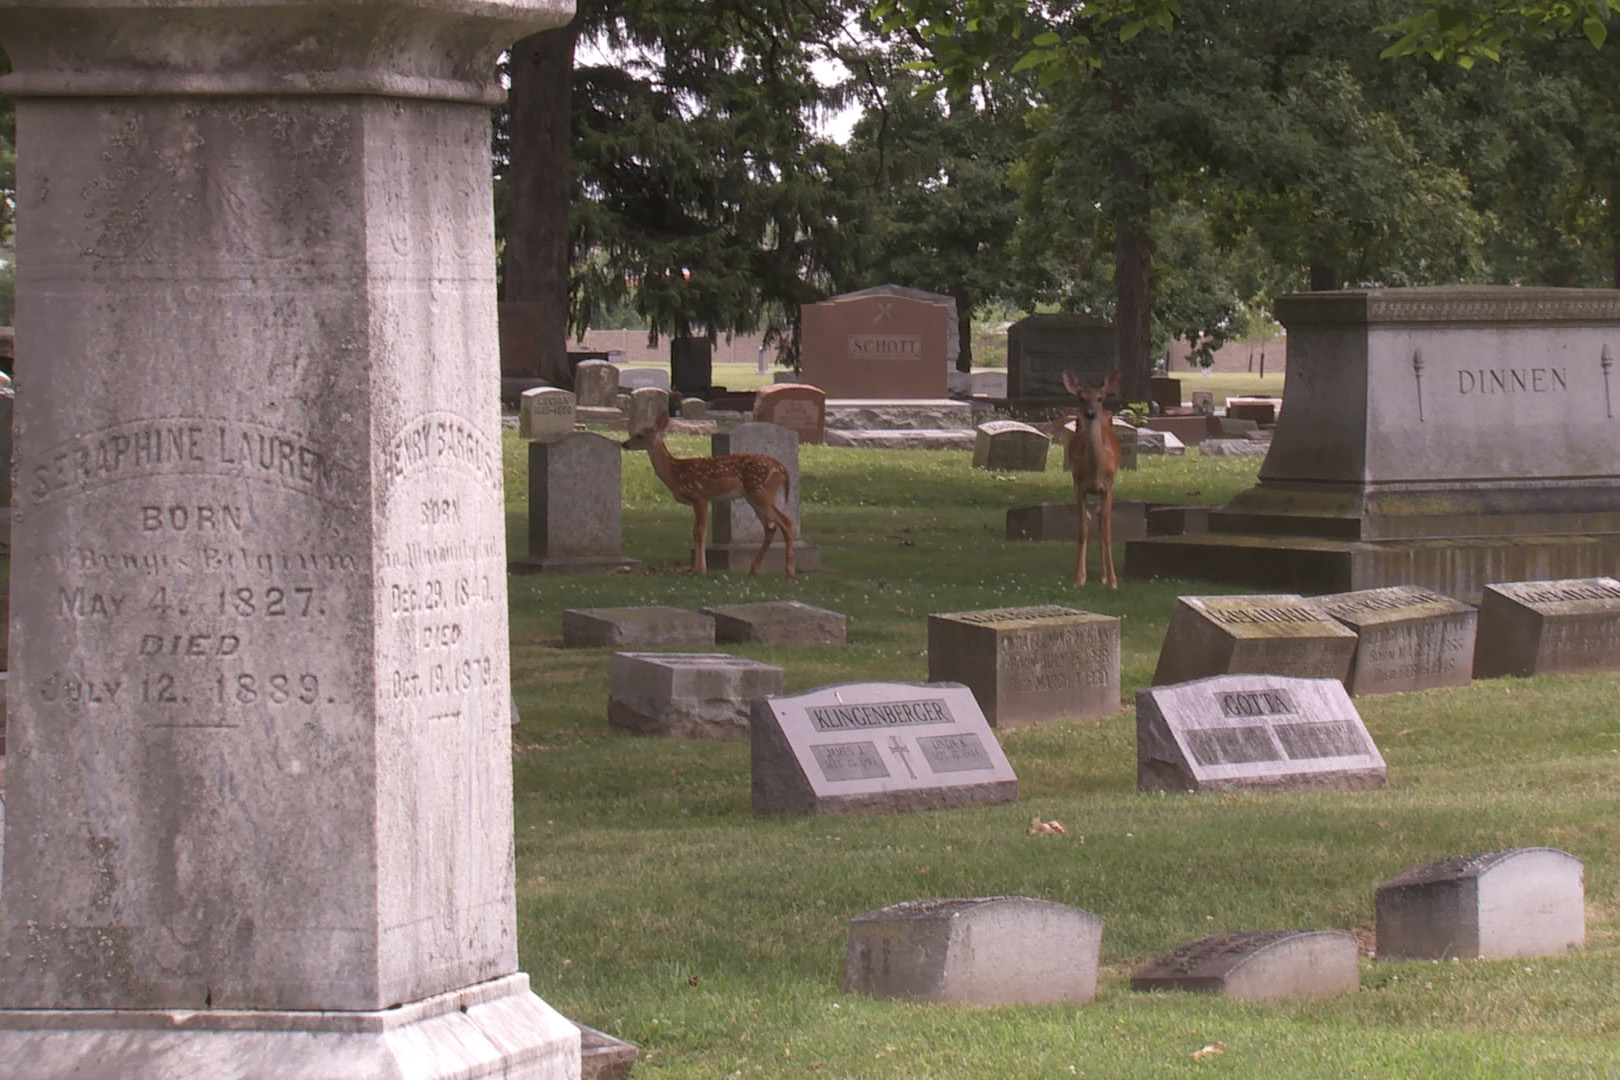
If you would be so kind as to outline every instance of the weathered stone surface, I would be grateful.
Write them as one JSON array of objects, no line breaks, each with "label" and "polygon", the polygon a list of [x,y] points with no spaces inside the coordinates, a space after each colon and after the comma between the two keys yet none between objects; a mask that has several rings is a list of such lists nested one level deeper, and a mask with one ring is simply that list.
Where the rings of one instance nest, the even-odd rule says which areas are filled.
[{"label": "weathered stone surface", "polygon": [[1118,366],[1115,328],[1109,322],[1086,315],[1030,315],[1008,327],[1007,351],[1008,363],[1006,397],[1013,399],[1035,399],[1044,398],[1070,400],[1062,379],[1064,370],[1073,371],[1083,382],[1096,383]]},{"label": "weathered stone surface", "polygon": [[529,442],[529,554],[508,564],[512,573],[588,573],[639,569],[640,561],[622,556],[622,452],[617,442],[591,432],[575,432],[553,442]]},{"label": "weathered stone surface", "polygon": [[1206,531],[1210,506],[1156,506],[1147,509],[1145,526],[1148,536],[1175,536],[1202,533]]},{"label": "weathered stone surface", "polygon": [[1162,454],[1170,456],[1182,456],[1185,452],[1185,446],[1177,436],[1170,432],[1157,430],[1147,427],[1137,428],[1138,450],[1139,454]]},{"label": "weathered stone surface", "polygon": [[1168,376],[1152,376],[1150,380],[1150,401],[1162,411],[1180,408],[1182,403],[1182,379]]},{"label": "weathered stone surface", "polygon": [[1330,592],[1413,583],[1474,604],[1489,583],[1620,575],[1620,487],[1610,452],[1620,388],[1613,385],[1612,344],[1620,325],[1620,290],[1458,286],[1301,294],[1277,299],[1276,313],[1288,328],[1287,408],[1282,411],[1258,483],[1212,516],[1208,535],[1138,541],[1127,548],[1127,578],[1196,578],[1277,591]]},{"label": "weathered stone surface", "polygon": [[1246,672],[1305,677],[1325,677],[1343,680],[1348,676],[1357,638],[1355,633],[1296,594],[1240,596],[1179,596],[1172,613],[1153,680],[1155,686],[1213,675]]},{"label": "weathered stone surface", "polygon": [[18,625],[10,712],[0,998],[0,1072],[19,1077],[361,1076],[569,1078],[578,1074],[578,1035],[516,974],[507,613],[492,206],[486,190],[496,55],[515,38],[567,20],[552,3],[88,3],[4,4],[0,14],[19,126],[17,312],[29,382],[17,405],[18,475],[11,582]]},{"label": "weathered stone surface", "polygon": [[852,683],[818,688],[798,695],[767,698],[755,706],[751,727],[752,804],[755,813],[870,814],[1017,801],[1017,780],[971,691],[960,684]]},{"label": "weathered stone surface", "polygon": [[691,420],[703,420],[708,416],[707,402],[698,398],[688,397],[681,400],[679,404],[680,418]]},{"label": "weathered stone surface", "polygon": [[1206,456],[1221,457],[1264,457],[1269,449],[1268,444],[1241,437],[1209,437],[1198,444],[1200,453]]},{"label": "weathered stone surface", "polygon": [[1162,431],[1172,434],[1186,447],[1199,446],[1207,437],[1220,434],[1219,419],[1213,416],[1199,415],[1164,416],[1149,416],[1144,422],[1144,429]]},{"label": "weathered stone surface", "polygon": [[1378,956],[1382,957],[1522,957],[1558,954],[1584,944],[1584,868],[1579,858],[1552,848],[1519,848],[1445,859],[1416,866],[1379,884],[1375,897]]},{"label": "weathered stone surface", "polygon": [[667,393],[671,387],[671,379],[670,372],[661,368],[639,367],[626,367],[619,370],[618,388],[622,392],[628,391],[632,393],[636,390],[644,388],[654,388],[663,390]]},{"label": "weathered stone surface", "polygon": [[1478,615],[1478,634],[1473,666],[1474,677],[1524,676],[1558,672],[1620,671],[1620,581],[1607,577],[1553,581],[1500,583],[1486,586]]},{"label": "weathered stone surface", "polygon": [[947,391],[947,338],[955,324],[949,304],[905,296],[892,295],[843,297],[801,306],[801,380],[823,388],[829,398],[945,398]]},{"label": "weathered stone surface", "polygon": [[1303,679],[1261,675],[1229,675],[1146,689],[1137,693],[1137,782],[1141,790],[1204,791],[1243,788],[1364,788],[1384,786],[1387,766],[1340,682],[1332,679]]},{"label": "weathered stone surface", "polygon": [[770,601],[754,603],[706,606],[701,611],[714,618],[717,643],[794,644],[844,644],[847,639],[847,620],[843,614],[796,601]]},{"label": "weathered stone surface", "polygon": [[1192,390],[1190,394],[1189,401],[1193,411],[1201,415],[1213,415],[1215,411],[1214,392],[1206,390]]},{"label": "weathered stone surface", "polygon": [[[758,453],[781,462],[789,473],[789,483],[779,500],[795,527],[794,553],[796,571],[809,572],[820,570],[819,547],[804,538],[800,515],[800,480],[798,442],[795,432],[772,423],[747,422],[711,436],[711,454]],[[711,502],[711,522],[705,549],[706,564],[711,571],[747,570],[752,564],[765,534],[757,514],[744,498]],[[761,572],[783,571],[785,563],[785,547],[780,536],[775,536],[761,564]]]},{"label": "weathered stone surface", "polygon": [[[1078,506],[1073,500],[1059,502],[1045,502],[1009,508],[1006,517],[1006,540],[1061,541],[1075,543],[1078,539]],[[1112,504],[1112,533],[1115,542],[1145,536],[1148,505],[1141,501],[1115,498]],[[1100,536],[1100,526],[1094,521],[1091,527],[1091,536],[1094,541]]]},{"label": "weathered stone surface", "polygon": [[574,369],[574,387],[579,407],[618,409],[620,370],[606,360],[584,360]]},{"label": "weathered stone surface", "polygon": [[667,416],[669,411],[669,393],[667,389],[655,386],[642,386],[632,390],[629,407],[626,411],[626,424],[628,432],[633,433],[650,429],[659,416]]},{"label": "weathered stone surface", "polygon": [[1023,896],[908,901],[857,916],[850,923],[847,940],[844,991],[876,997],[983,1006],[1026,1004],[1080,1004],[1094,999],[1103,923],[1097,915],[1065,905]]},{"label": "weathered stone surface", "polygon": [[847,430],[829,428],[824,438],[827,446],[875,449],[972,450],[976,434],[970,429],[950,430]]},{"label": "weathered stone surface", "polygon": [[612,658],[608,721],[611,727],[640,734],[680,738],[708,739],[747,738],[752,703],[783,688],[783,669],[752,660],[716,653],[693,654],[616,652]]},{"label": "weathered stone surface", "polygon": [[557,387],[539,387],[522,392],[520,399],[519,422],[519,436],[527,440],[549,442],[556,441],[574,432],[576,407],[576,401],[573,393]]},{"label": "weathered stone surface", "polygon": [[575,1023],[581,1038],[581,1057],[580,1080],[628,1080],[639,1053],[638,1048],[633,1044],[585,1025]]},{"label": "weathered stone surface", "polygon": [[964,682],[973,692],[991,726],[1001,728],[1029,723],[1110,715],[1120,709],[1120,628],[1119,619],[1055,605],[1043,605],[930,615],[928,622],[929,680]]},{"label": "weathered stone surface", "polygon": [[1385,588],[1324,596],[1313,601],[1322,610],[1357,633],[1357,642],[1346,687],[1355,695],[1410,691],[1465,685],[1470,681],[1475,645],[1477,613],[1472,607],[1433,591],[1415,586],[1393,586]]},{"label": "weathered stone surface", "polygon": [[564,648],[615,646],[683,646],[715,643],[715,624],[711,616],[672,607],[652,606],[582,609],[566,609],[562,615]]},{"label": "weathered stone surface", "polygon": [[1004,371],[977,371],[970,373],[969,388],[970,395],[977,398],[985,398],[995,400],[1006,399],[1008,395],[1008,374]]},{"label": "weathered stone surface", "polygon": [[1230,420],[1249,420],[1261,425],[1275,424],[1281,399],[1276,398],[1229,396],[1225,403],[1225,415]]},{"label": "weathered stone surface", "polygon": [[1348,933],[1316,930],[1268,930],[1235,932],[1208,936],[1183,944],[1136,970],[1130,983],[1134,990],[1180,990],[1210,993],[1242,1000],[1263,1001],[1328,997],[1360,989],[1356,939]]},{"label": "weathered stone surface", "polygon": [[972,442],[973,407],[969,402],[946,399],[899,400],[893,399],[851,399],[827,402],[826,426],[844,431],[866,431],[887,432],[907,430],[964,432]]},{"label": "weathered stone surface", "polygon": [[997,420],[979,425],[975,433],[972,466],[979,469],[1017,471],[1046,471],[1050,441],[1045,433],[1027,424],[1009,420]]},{"label": "weathered stone surface", "polygon": [[755,396],[753,417],[756,421],[775,424],[796,433],[800,445],[825,443],[827,423],[826,408],[827,395],[820,387],[802,383],[782,383],[760,389]]}]

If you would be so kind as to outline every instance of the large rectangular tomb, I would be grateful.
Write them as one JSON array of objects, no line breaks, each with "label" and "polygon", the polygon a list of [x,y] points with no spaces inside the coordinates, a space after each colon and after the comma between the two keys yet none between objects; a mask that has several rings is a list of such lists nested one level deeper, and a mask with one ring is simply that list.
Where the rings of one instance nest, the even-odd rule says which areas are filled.
[{"label": "large rectangular tomb", "polygon": [[1008,802],[1017,800],[1017,780],[971,690],[958,683],[854,683],[826,686],[797,695],[771,696],[755,703],[751,727],[752,802],[755,813],[870,814]]},{"label": "large rectangular tomb", "polygon": [[1613,372],[1613,344],[1620,341],[1620,290],[1461,286],[1313,293],[1278,298],[1276,315],[1288,330],[1287,400],[1257,484],[1212,514],[1206,535],[1152,538],[1127,544],[1126,578],[1192,578],[1306,593],[1344,592],[1416,584],[1476,604],[1486,583],[1620,575],[1620,389]]}]

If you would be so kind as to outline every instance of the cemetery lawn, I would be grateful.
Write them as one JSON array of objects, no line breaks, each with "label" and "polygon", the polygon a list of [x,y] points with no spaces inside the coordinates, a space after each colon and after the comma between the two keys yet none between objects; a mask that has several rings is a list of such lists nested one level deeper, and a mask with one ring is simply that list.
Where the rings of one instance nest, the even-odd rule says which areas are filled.
[{"label": "cemetery lawn", "polygon": [[[610,649],[561,650],[563,609],[657,603],[685,608],[791,597],[848,615],[848,646],[725,646],[725,650],[784,667],[788,692],[854,680],[925,680],[928,613],[1053,602],[1121,617],[1124,699],[1148,684],[1175,596],[1236,590],[1177,581],[1072,590],[1073,546],[1003,540],[1008,506],[1070,497],[1056,449],[1044,474],[972,471],[967,452],[801,450],[803,530],[827,569],[798,578],[686,573],[691,518],[654,479],[643,453],[624,457],[624,553],[647,562],[650,574],[511,578],[513,680],[524,721],[513,730],[519,953],[538,993],[565,1014],[641,1046],[634,1077],[952,1078],[1103,1077],[1620,1077],[1620,701],[1612,675],[1483,681],[1462,689],[1356,700],[1390,767],[1387,789],[1359,793],[1144,795],[1134,789],[1134,713],[1006,731],[1001,740],[1021,782],[1017,805],[867,818],[753,818],[747,742],[699,743],[611,734],[605,720]],[[1348,929],[1370,943],[1376,883],[1422,861],[1509,847],[1544,845],[1570,851],[1586,864],[1587,947],[1564,956],[1520,961],[1362,962],[1362,991],[1327,1001],[1259,1005],[1129,990],[1131,970],[1177,944],[1213,932],[1266,928]],[[841,993],[848,919],[902,900],[996,895],[1032,896],[1085,908],[1105,920],[1098,997],[1090,1005],[978,1009],[878,1001]],[[1259,459],[1147,458],[1119,481],[1118,497],[1218,504],[1252,483]],[[523,449],[509,432],[505,448],[510,550],[527,551]],[[1069,836],[1027,835],[1035,816],[1062,821]],[[679,456],[706,453],[707,439],[670,438]]]}]

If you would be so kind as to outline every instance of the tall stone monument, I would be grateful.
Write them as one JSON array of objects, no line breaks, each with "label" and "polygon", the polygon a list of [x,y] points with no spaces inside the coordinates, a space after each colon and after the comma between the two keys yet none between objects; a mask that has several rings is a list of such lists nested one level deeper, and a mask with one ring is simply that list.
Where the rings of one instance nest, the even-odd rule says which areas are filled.
[{"label": "tall stone monument", "polygon": [[1620,376],[1612,370],[1620,342],[1620,290],[1459,286],[1316,293],[1278,298],[1275,314],[1288,330],[1287,400],[1256,486],[1210,514],[1206,535],[1152,538],[1127,544],[1126,576],[1193,578],[1305,593],[1348,592],[1399,585],[1418,585],[1475,604],[1487,583],[1620,575],[1620,460],[1611,449],[1620,433]]},{"label": "tall stone monument", "polygon": [[9,1076],[578,1077],[579,1036],[517,972],[513,866],[508,651],[488,116],[497,52],[517,37],[568,19],[567,0],[371,0],[365,4],[211,0],[0,0],[0,40],[15,67],[0,88],[18,99],[17,325],[35,372],[18,407],[13,566],[14,634],[0,975],[0,1071]]}]

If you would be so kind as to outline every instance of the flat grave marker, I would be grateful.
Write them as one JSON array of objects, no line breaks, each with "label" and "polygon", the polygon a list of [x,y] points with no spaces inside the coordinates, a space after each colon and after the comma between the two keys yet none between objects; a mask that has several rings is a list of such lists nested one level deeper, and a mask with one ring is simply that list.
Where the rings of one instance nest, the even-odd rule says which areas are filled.
[{"label": "flat grave marker", "polygon": [[752,803],[755,813],[868,814],[1017,802],[1017,779],[970,690],[960,684],[874,683],[835,684],[796,695],[771,697],[755,704],[751,729]]},{"label": "flat grave marker", "polygon": [[1324,998],[1360,989],[1356,939],[1348,933],[1316,930],[1259,930],[1211,935],[1183,944],[1137,969],[1131,980],[1132,990],[1175,990],[1202,992],[1248,1001],[1273,1001],[1304,998]]},{"label": "flat grave marker", "polygon": [[563,614],[563,644],[565,648],[613,646],[668,646],[713,645],[715,641],[715,623],[711,616],[668,606],[651,605],[613,608],[566,609]]},{"label": "flat grave marker", "polygon": [[1079,1004],[1094,999],[1103,926],[1099,916],[1066,905],[1022,896],[908,901],[852,918],[847,937],[844,991],[882,998],[986,1006],[1021,1004]]},{"label": "flat grave marker", "polygon": [[1263,673],[1301,677],[1347,678],[1357,641],[1355,633],[1295,593],[1239,596],[1181,596],[1175,603],[1153,679],[1153,685],[1171,684],[1214,675],[1234,673]]},{"label": "flat grave marker", "polygon": [[[1005,539],[1075,543],[1078,539],[1078,505],[1073,499],[1062,501],[1051,501],[1012,507],[1006,512]],[[1115,541],[1146,537],[1148,506],[1144,501],[1115,498],[1112,507],[1112,533]],[[1098,527],[1093,524],[1091,535],[1094,542],[1098,536]]]},{"label": "flat grave marker", "polygon": [[1425,958],[1526,957],[1558,954],[1584,944],[1584,869],[1580,859],[1557,849],[1533,846],[1444,859],[1410,868],[1378,885],[1375,897],[1378,956]]},{"label": "flat grave marker", "polygon": [[1120,709],[1120,619],[1056,605],[1041,605],[930,615],[928,622],[929,680],[953,680],[969,686],[991,725],[1000,728],[1053,720],[1086,718],[1113,714]]},{"label": "flat grave marker", "polygon": [[1227,675],[1138,691],[1137,698],[1137,773],[1139,790],[1200,791],[1263,789],[1371,788],[1385,785],[1386,764],[1340,681],[1332,679],[1303,679],[1264,675]]},{"label": "flat grave marker", "polygon": [[1609,577],[1490,584],[1485,586],[1479,611],[1473,670],[1475,678],[1620,670],[1620,581]]},{"label": "flat grave marker", "polygon": [[716,639],[718,643],[793,644],[844,644],[847,640],[847,620],[843,614],[797,601],[769,601],[756,603],[706,606],[700,611],[714,618]]},{"label": "flat grave marker", "polygon": [[1354,695],[1402,692],[1466,685],[1471,681],[1478,612],[1468,605],[1422,586],[1401,585],[1322,596],[1314,601],[1322,610],[1358,634],[1346,688]]},{"label": "flat grave marker", "polygon": [[612,658],[608,720],[610,727],[639,734],[698,739],[747,738],[753,701],[781,691],[784,682],[782,668],[721,653],[658,653],[616,652]]}]

